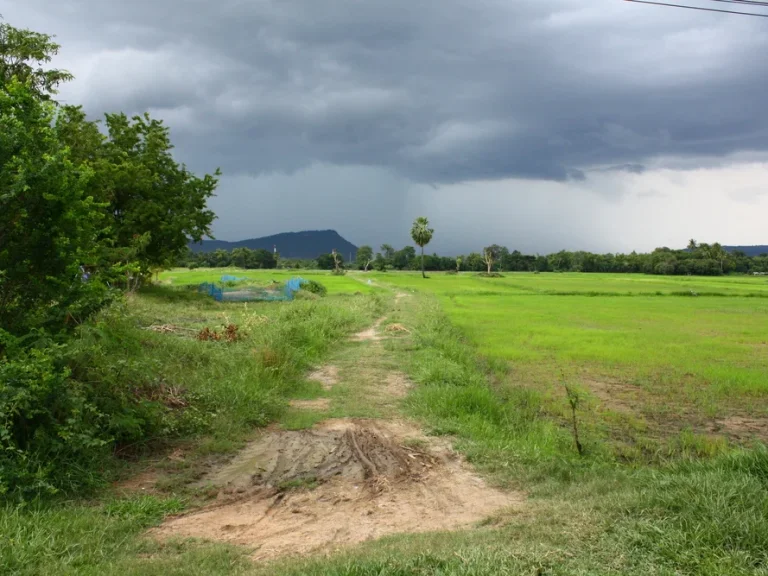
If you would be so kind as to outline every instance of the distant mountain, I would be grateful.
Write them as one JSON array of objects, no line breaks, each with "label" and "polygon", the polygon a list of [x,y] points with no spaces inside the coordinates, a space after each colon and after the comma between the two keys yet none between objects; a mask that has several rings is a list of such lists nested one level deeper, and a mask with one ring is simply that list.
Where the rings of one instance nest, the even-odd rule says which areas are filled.
[{"label": "distant mountain", "polygon": [[275,235],[233,242],[218,240],[205,240],[201,243],[189,243],[189,249],[194,252],[210,252],[219,249],[230,250],[240,247],[245,247],[251,249],[264,249],[271,252],[275,246],[281,257],[288,258],[300,258],[311,259],[323,254],[328,254],[335,248],[345,259],[354,258],[357,251],[357,247],[342,237],[334,230],[324,230],[322,231],[308,231],[281,233]]},{"label": "distant mountain", "polygon": [[744,252],[748,256],[752,257],[754,256],[758,256],[762,254],[768,254],[768,245],[756,245],[754,246],[723,246],[724,249],[729,252],[738,251]]}]

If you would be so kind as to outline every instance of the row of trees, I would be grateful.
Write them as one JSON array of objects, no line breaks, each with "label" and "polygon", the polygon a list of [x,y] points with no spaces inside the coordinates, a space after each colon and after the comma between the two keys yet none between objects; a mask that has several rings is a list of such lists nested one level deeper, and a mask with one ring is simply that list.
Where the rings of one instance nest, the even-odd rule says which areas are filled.
[{"label": "row of trees", "polygon": [[247,269],[273,269],[278,267],[279,258],[277,254],[264,249],[251,249],[243,247],[239,247],[229,251],[221,249],[211,252],[187,253],[180,261],[180,265],[193,269],[203,267],[225,267],[234,266]]},{"label": "row of trees", "polygon": [[562,251],[546,255],[536,255],[526,254],[495,244],[486,247],[481,251],[455,257],[422,254],[421,259],[417,258],[416,251],[411,245],[396,251],[390,244],[383,244],[375,255],[371,246],[360,246],[355,263],[357,269],[366,270],[370,268],[383,271],[388,269],[407,270],[496,272],[512,271],[565,272],[602,272],[680,275],[721,275],[731,273],[768,273],[768,255],[750,257],[740,251],[728,252],[719,243],[709,244],[700,244],[692,240],[686,249],[678,250],[662,247],[648,253],[612,254],[600,254],[583,251]]}]

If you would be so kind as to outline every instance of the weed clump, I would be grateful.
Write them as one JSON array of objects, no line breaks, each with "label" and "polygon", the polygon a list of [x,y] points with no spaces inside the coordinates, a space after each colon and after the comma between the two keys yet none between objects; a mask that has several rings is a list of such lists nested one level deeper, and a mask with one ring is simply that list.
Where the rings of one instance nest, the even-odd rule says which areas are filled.
[{"label": "weed clump", "polygon": [[327,288],[322,284],[314,280],[309,280],[301,284],[301,290],[321,296],[327,295]]}]

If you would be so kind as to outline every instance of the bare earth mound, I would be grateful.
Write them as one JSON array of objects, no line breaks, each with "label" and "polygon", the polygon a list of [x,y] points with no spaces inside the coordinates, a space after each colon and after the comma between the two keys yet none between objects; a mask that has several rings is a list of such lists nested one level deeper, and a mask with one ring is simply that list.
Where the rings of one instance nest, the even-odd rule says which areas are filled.
[{"label": "bare earth mound", "polygon": [[483,519],[501,509],[521,504],[521,494],[501,492],[488,486],[446,448],[430,448],[418,431],[404,424],[358,420],[330,420],[311,430],[269,432],[247,448],[226,467],[212,474],[205,482],[220,487],[219,503],[195,513],[171,519],[154,532],[161,537],[198,537],[250,546],[255,549],[254,558],[263,559],[289,554],[331,551],[344,546],[394,533],[455,529]]}]

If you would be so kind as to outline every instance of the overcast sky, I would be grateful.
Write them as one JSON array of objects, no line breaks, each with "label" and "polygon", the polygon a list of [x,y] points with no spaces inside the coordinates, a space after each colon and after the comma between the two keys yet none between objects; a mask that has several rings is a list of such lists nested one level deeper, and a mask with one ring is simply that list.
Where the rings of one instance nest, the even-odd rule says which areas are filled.
[{"label": "overcast sky", "polygon": [[[77,79],[60,91],[63,101],[82,104],[94,119],[109,111],[150,112],[170,125],[178,159],[199,173],[221,167],[225,175],[211,207],[219,214],[213,230],[218,239],[234,240],[286,231],[334,228],[355,244],[406,244],[412,218],[426,214],[436,230],[432,248],[443,253],[467,252],[495,242],[530,252],[551,252],[562,248],[607,251],[648,250],[660,245],[683,247],[689,238],[729,244],[768,244],[768,63],[768,19],[655,7],[612,0],[132,0],[0,0],[0,12],[10,24],[56,35],[63,48],[56,64],[73,72]],[[689,4],[719,6],[707,0],[690,0]]]}]

